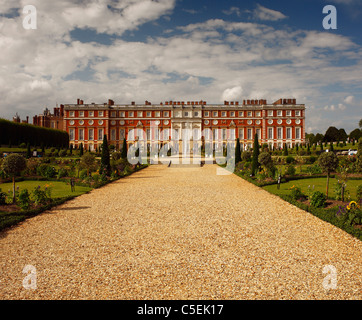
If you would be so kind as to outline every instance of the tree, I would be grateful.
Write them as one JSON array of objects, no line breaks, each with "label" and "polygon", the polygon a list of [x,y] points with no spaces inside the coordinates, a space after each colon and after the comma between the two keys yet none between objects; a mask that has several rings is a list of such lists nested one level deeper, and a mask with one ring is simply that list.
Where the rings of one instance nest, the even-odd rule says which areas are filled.
[{"label": "tree", "polygon": [[9,154],[5,159],[3,163],[2,167],[5,173],[11,177],[12,177],[13,183],[13,203],[15,203],[15,177],[20,175],[22,171],[23,171],[27,168],[26,160],[22,155],[18,154]]},{"label": "tree", "polygon": [[255,175],[258,170],[259,166],[258,158],[259,156],[259,145],[258,136],[259,135],[255,134],[253,148],[252,165],[252,170],[251,168],[252,175]]},{"label": "tree", "polygon": [[324,138],[323,134],[319,133],[318,133],[315,135],[314,142],[315,143],[321,144]]},{"label": "tree", "polygon": [[360,119],[359,123],[359,127],[362,131],[362,119]]},{"label": "tree", "polygon": [[80,167],[85,169],[87,170],[87,174],[89,177],[90,172],[94,170],[95,168],[95,156],[92,154],[88,152],[82,156],[82,157],[80,161]]},{"label": "tree", "polygon": [[235,152],[235,165],[240,162],[241,162],[241,157],[240,142],[239,138],[237,138]]},{"label": "tree", "polygon": [[284,156],[288,156],[288,151],[287,146],[288,145],[284,144],[283,149],[283,154]]},{"label": "tree", "polygon": [[259,154],[258,158],[258,162],[266,169],[270,169],[273,165],[273,163],[271,155],[270,156],[269,152],[263,152]]},{"label": "tree", "polygon": [[125,137],[123,140],[123,144],[121,154],[121,158],[126,159],[127,159],[127,143]]},{"label": "tree", "polygon": [[338,161],[339,163],[338,157],[332,152],[325,152],[320,155],[318,159],[318,163],[322,170],[327,173],[327,178],[326,195],[328,199],[329,179],[330,173],[335,171],[338,166]]},{"label": "tree", "polygon": [[80,144],[79,154],[82,158],[84,152],[83,147],[83,143]]},{"label": "tree", "polygon": [[330,145],[330,151],[333,152],[334,150],[333,142],[331,140]]},{"label": "tree", "polygon": [[70,155],[72,155],[73,149],[73,144],[71,144],[69,149],[70,151]]},{"label": "tree", "polygon": [[104,135],[102,146],[101,159],[101,164],[100,171],[103,175],[104,172],[108,177],[110,174],[111,169],[110,162],[110,156],[107,139],[107,135]]},{"label": "tree", "polygon": [[349,137],[351,140],[355,140],[358,141],[361,136],[362,138],[362,131],[358,128],[354,129],[354,130],[350,132]]},{"label": "tree", "polygon": [[27,143],[27,146],[26,159],[30,159],[31,157],[31,152],[30,143]]},{"label": "tree", "polygon": [[340,134],[339,130],[335,127],[332,126],[328,128],[324,136],[324,141],[329,142],[333,142],[339,140],[339,136]]},{"label": "tree", "polygon": [[315,137],[316,136],[312,133],[308,134],[307,132],[306,134],[306,140],[310,145],[310,143],[314,143]]},{"label": "tree", "polygon": [[342,141],[346,141],[348,137],[348,136],[344,129],[342,128],[340,129],[339,130],[339,135],[338,140]]}]

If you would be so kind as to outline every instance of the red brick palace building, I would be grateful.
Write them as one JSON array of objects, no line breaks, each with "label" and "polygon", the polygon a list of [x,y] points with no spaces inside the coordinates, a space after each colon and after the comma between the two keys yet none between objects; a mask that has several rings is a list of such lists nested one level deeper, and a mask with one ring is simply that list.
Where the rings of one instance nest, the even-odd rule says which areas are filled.
[{"label": "red brick palace building", "polygon": [[[183,131],[192,132],[193,137],[212,140],[218,143],[225,143],[239,138],[241,144],[244,149],[252,147],[254,135],[258,134],[260,145],[265,143],[275,148],[280,148],[285,144],[292,146],[305,142],[305,105],[296,103],[296,99],[281,99],[269,105],[266,100],[245,100],[241,103],[224,101],[224,104],[208,104],[204,101],[168,101],[158,104],[153,104],[147,101],[143,104],[116,105],[112,99],[103,104],[86,104],[79,98],[76,104],[65,104],[60,110],[64,110],[63,127],[70,135],[70,144],[77,146],[82,143],[85,148],[92,150],[101,145],[105,133],[109,143],[118,149],[122,148],[124,137],[129,145],[140,139],[150,144],[156,141],[160,146],[170,141],[177,141],[183,137]],[[178,147],[182,147],[181,140]]]}]

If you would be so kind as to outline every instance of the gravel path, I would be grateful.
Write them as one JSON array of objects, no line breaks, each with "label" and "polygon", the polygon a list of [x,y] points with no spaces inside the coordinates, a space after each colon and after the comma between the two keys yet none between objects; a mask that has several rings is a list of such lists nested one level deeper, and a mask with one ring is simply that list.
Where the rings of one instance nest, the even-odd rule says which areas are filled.
[{"label": "gravel path", "polygon": [[[0,234],[0,299],[362,299],[362,242],[333,226],[232,175],[216,175],[216,165],[206,165],[201,168],[174,168],[160,165],[153,166],[64,204]],[[23,269],[27,264],[36,267],[36,289],[24,289],[23,284]],[[331,275],[323,272],[325,265],[335,266],[337,273],[337,281],[335,289],[322,286],[324,279]]]}]

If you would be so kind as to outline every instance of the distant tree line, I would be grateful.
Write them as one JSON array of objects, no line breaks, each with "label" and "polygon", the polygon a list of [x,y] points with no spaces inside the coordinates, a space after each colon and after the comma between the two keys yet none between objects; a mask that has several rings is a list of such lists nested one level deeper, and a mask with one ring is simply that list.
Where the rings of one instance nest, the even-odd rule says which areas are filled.
[{"label": "distant tree line", "polygon": [[362,136],[362,119],[359,124],[360,128],[357,128],[350,132],[348,136],[344,129],[337,129],[336,127],[332,126],[328,128],[324,135],[320,133],[314,134],[312,133],[306,134],[306,139],[308,140],[309,144],[320,144],[323,142],[337,142],[348,141],[346,140],[357,142]]},{"label": "distant tree line", "polygon": [[53,129],[35,126],[30,124],[22,123],[18,123],[3,119],[0,119],[0,144],[2,145],[17,146],[23,143],[29,144],[33,146],[58,147],[68,148],[69,144],[69,136],[67,132]]}]

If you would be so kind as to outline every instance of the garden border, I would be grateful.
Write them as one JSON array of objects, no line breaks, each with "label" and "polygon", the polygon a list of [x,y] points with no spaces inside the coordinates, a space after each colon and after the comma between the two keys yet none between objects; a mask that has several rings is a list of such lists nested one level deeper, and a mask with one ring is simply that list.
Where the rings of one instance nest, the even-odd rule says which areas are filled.
[{"label": "garden border", "polygon": [[[263,186],[270,185],[278,183],[274,181],[270,183],[259,184],[257,181],[248,177],[245,177],[234,172],[235,175],[241,178],[246,181],[251,183],[265,191],[269,193],[277,196],[283,200],[315,216],[320,219],[333,225],[362,241],[362,229],[358,229],[344,223],[344,221],[336,216],[337,208],[323,209],[325,208],[317,208],[304,204],[292,199],[290,195],[280,195],[272,193],[262,188]],[[290,179],[287,181],[298,180],[302,180],[300,179]],[[303,179],[307,179],[309,177],[300,177]],[[326,175],[322,175],[321,177],[326,177]],[[313,176],[313,178],[321,176]]]},{"label": "garden border", "polygon": [[[79,197],[80,195],[75,196],[71,196],[60,198],[55,198],[52,202],[35,209],[17,211],[9,212],[5,212],[0,214],[0,233],[4,232],[9,229],[15,226],[19,223],[29,218],[34,217],[52,208],[60,205],[66,202],[75,198]],[[95,187],[88,191],[82,194],[86,194],[92,191],[131,175],[134,173],[144,169],[150,166],[145,164],[135,168],[133,172],[129,172],[126,174],[116,179],[112,180],[103,181],[99,181],[99,184]],[[64,180],[58,179],[49,179],[45,180],[38,180],[41,181],[59,181],[68,182],[65,178]],[[24,181],[28,179],[24,178],[18,181]],[[33,178],[28,180],[34,180]],[[8,217],[11,219],[6,219]]]}]

